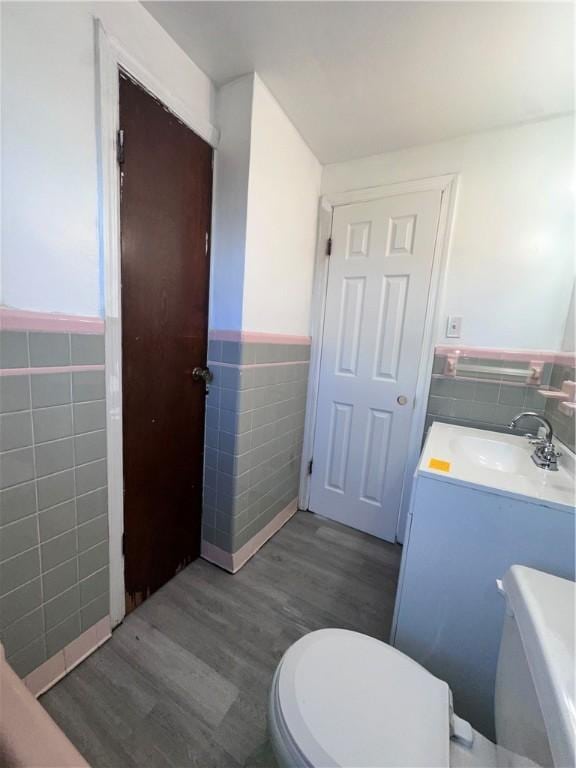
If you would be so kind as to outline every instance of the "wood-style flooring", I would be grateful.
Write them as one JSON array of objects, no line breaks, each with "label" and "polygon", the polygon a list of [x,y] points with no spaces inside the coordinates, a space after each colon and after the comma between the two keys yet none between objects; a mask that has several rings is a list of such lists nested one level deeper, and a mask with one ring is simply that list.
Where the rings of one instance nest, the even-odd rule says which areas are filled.
[{"label": "wood-style flooring", "polygon": [[383,639],[388,639],[399,567],[400,548],[305,512],[299,512],[270,540],[240,572],[233,576],[202,560],[195,561],[126,618],[108,642],[41,698],[41,702],[93,768],[197,766],[201,768],[274,765],[266,737],[268,692],[274,671],[284,651],[303,634],[324,627],[345,627]]}]

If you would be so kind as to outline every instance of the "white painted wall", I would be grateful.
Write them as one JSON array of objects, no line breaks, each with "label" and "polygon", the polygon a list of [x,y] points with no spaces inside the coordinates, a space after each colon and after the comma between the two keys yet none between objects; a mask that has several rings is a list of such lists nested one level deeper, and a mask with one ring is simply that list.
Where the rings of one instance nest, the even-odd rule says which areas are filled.
[{"label": "white painted wall", "polygon": [[1,3],[2,25],[2,226],[1,303],[22,309],[90,315],[102,314],[102,281],[97,233],[97,172],[96,149],[94,16],[100,18],[108,34],[114,37],[159,80],[168,84],[173,93],[204,121],[214,124],[215,90],[208,79],[138,2],[26,3]]},{"label": "white painted wall", "polygon": [[[218,119],[215,113],[215,91],[210,82],[139,3],[9,3],[1,3],[2,23],[2,227],[1,302],[22,309],[92,315],[101,313],[101,273],[97,235],[97,177],[93,16],[160,80],[204,120],[222,127],[221,157],[216,168],[216,199],[223,203],[221,219],[215,211],[211,326],[296,334],[308,334],[319,173],[320,165],[260,80],[249,75],[241,97],[239,86],[225,86]],[[443,311],[464,316],[462,343],[505,347],[560,347],[572,283],[573,227],[570,194],[573,126],[570,118],[562,118],[324,167],[323,187],[325,193],[456,171],[461,177]]]},{"label": "white painted wall", "polygon": [[254,79],[246,242],[246,259],[244,279],[243,330],[285,334],[310,335],[310,312],[321,177],[321,165],[257,74]]},{"label": "white painted wall", "polygon": [[140,4],[134,2],[112,3],[2,3],[2,226],[1,303],[22,309],[90,315],[102,314],[103,284],[97,229],[98,210],[96,84],[93,18],[100,18],[108,35],[114,38],[199,119],[222,127],[220,147],[216,155],[210,327],[301,334],[308,333],[317,203],[321,167],[258,77],[249,75],[221,88],[218,97],[211,83]]},{"label": "white painted wall", "polygon": [[567,312],[566,321],[561,349],[564,352],[576,352],[576,308],[575,304],[576,294],[576,284],[573,284],[570,301]]},{"label": "white painted wall", "polygon": [[257,75],[251,74],[225,85],[218,93],[218,123],[221,133],[216,165],[211,291],[211,328],[241,330],[307,336],[310,332],[310,310],[321,175],[321,166],[285,114]]},{"label": "white painted wall", "polygon": [[[322,192],[329,196],[342,191],[449,173],[459,173],[460,179],[447,275],[441,310],[444,319],[450,314],[463,316],[461,344],[505,348],[561,349],[574,275],[574,227],[572,202],[573,120],[569,116],[375,156],[356,161],[324,166]],[[442,327],[437,343],[460,343],[446,338]]]},{"label": "white painted wall", "polygon": [[252,110],[254,75],[250,74],[236,80],[220,88],[217,95],[217,120],[220,127],[220,140],[215,160],[210,303],[210,329],[242,330],[243,295],[246,243],[246,231],[251,143]]}]

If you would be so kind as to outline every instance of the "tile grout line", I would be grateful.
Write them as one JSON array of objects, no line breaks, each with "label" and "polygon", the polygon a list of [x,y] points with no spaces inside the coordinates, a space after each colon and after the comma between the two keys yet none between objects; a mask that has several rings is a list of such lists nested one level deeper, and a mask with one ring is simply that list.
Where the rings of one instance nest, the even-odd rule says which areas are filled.
[{"label": "tile grout line", "polygon": [[[40,523],[39,506],[38,487],[37,483],[38,477],[36,464],[35,435],[34,421],[31,412],[32,453],[34,480],[36,515],[36,521],[37,539],[39,570],[40,602],[42,631],[41,635],[43,651],[43,660],[45,661],[47,657],[46,632],[46,623],[44,605],[43,566],[42,549],[40,545]],[[26,331],[26,340],[28,359],[29,364],[31,359],[30,348],[29,333]],[[32,411],[32,390],[30,376],[28,376],[29,384],[29,400]]]},{"label": "tile grout line", "polygon": [[[72,498],[70,498],[65,500],[49,506],[38,510],[37,512],[33,512],[27,515],[25,515],[17,519],[4,524],[5,525],[0,525],[0,531],[22,521],[30,518],[37,514],[41,515],[45,512],[47,512],[72,501]],[[107,489],[107,485],[103,485],[105,486],[100,486],[83,494],[79,494],[76,498],[83,498],[93,493]],[[11,490],[14,488],[18,488],[27,485],[35,483],[35,480],[31,480],[24,483],[10,486],[4,490]],[[54,474],[63,474],[72,471],[72,469],[68,469]],[[57,535],[46,540],[47,541],[54,539],[63,534],[67,532],[62,533]],[[53,477],[55,475],[49,475],[39,478],[44,479],[49,477]],[[82,523],[78,525],[83,525],[86,523]],[[85,466],[84,464],[79,466]],[[101,517],[99,515],[95,517]]]},{"label": "tile grout line", "polygon": [[[79,553],[78,517],[77,502],[77,485],[76,472],[77,468],[76,437],[76,429],[74,409],[72,404],[72,416],[73,450],[73,482],[74,504],[75,533],[76,549],[75,563],[76,571],[76,584],[78,586],[79,615],[81,608],[80,588]],[[71,374],[70,379],[71,392],[70,390],[71,402],[74,403],[74,390],[73,377]],[[81,614],[78,621],[79,621],[80,632],[82,632]],[[72,359],[72,351],[70,348],[70,354]],[[70,338],[70,347],[71,345],[71,336]]]},{"label": "tile grout line", "polygon": [[[25,485],[38,479],[41,480],[63,474],[74,470],[74,465],[64,469],[53,472],[26,480],[22,482],[7,486],[0,490],[5,491]],[[81,467],[107,460],[105,457],[98,459],[94,459],[80,464],[77,466]],[[34,451],[34,446],[28,446],[23,449],[15,449],[18,450],[30,450]],[[69,440],[73,437],[68,437],[66,438],[61,438],[58,440]],[[78,494],[81,496],[86,495],[92,491],[88,491],[82,494]],[[45,445],[47,443],[40,443],[39,446]],[[4,453],[10,453],[13,451],[2,452]],[[49,442],[59,442],[57,440]],[[100,432],[104,430],[96,430]],[[50,505],[54,507],[58,505]]]},{"label": "tile grout line", "polygon": [[[71,405],[72,407],[77,404],[77,406],[96,403],[105,402],[105,398],[97,398],[97,399],[77,401],[70,400],[69,402],[40,406],[32,406],[32,410],[36,410],[40,411],[58,407],[63,407],[67,405]],[[14,412],[18,414],[18,411]]]},{"label": "tile grout line", "polygon": [[[0,600],[2,600],[15,592],[20,589],[30,584],[37,579],[42,579],[43,575],[50,573],[66,563],[70,562],[76,558],[78,558],[78,554],[76,554],[59,563],[52,568],[48,568],[46,571],[42,571],[42,564],[40,570],[40,574],[31,578],[19,585],[13,589],[10,589],[1,596],[0,595]],[[42,545],[35,545],[24,550],[16,555],[12,557],[2,561],[2,565],[17,557],[18,557],[32,551],[34,549],[40,549]],[[106,539],[102,539],[102,541],[100,541],[90,547],[87,547],[81,554],[88,552],[100,546],[106,542]],[[82,579],[78,579],[78,585],[80,581],[84,581],[98,571],[101,571],[108,567],[108,563],[106,565],[89,574]],[[49,541],[53,541],[61,536],[64,536],[72,530],[72,529],[53,537],[42,543],[45,544]],[[29,614],[24,614],[23,616],[11,622],[3,629],[0,631],[5,632],[7,628],[11,626],[17,622],[22,618]],[[40,604],[33,608],[27,613],[32,613],[45,605],[44,601]],[[96,520],[107,515],[103,514],[96,517],[92,519]],[[45,602],[50,602],[60,595],[56,595]],[[71,590],[71,587],[67,588]],[[59,593],[63,595],[63,592]],[[67,590],[64,590],[65,593]]]},{"label": "tile grout line", "polygon": [[[32,414],[36,411],[44,411],[56,408],[60,408],[68,406],[72,407],[77,406],[89,405],[97,403],[106,403],[104,398],[74,402],[72,401],[61,403],[57,403],[46,405],[36,406],[32,404],[32,399],[30,395],[30,407],[22,409],[9,411],[4,411],[0,412],[0,416],[8,416],[28,413]],[[95,430],[88,430],[88,432],[100,431],[100,430],[105,429],[105,426]],[[87,433],[85,432],[79,432],[79,435]],[[26,378],[30,378],[28,375]]]},{"label": "tile grout line", "polygon": [[[74,611],[66,616],[63,620],[59,622],[49,629],[50,632],[58,628],[73,616],[77,614],[80,616],[82,610],[81,606],[78,610]],[[20,653],[24,651],[28,648],[42,636],[38,636],[25,645],[17,651],[9,656],[5,658],[9,662],[16,656]],[[90,601],[83,607],[86,608],[94,603],[102,597],[106,595],[106,592],[102,592],[96,596],[93,600]],[[60,651],[56,651],[56,653],[51,656],[46,658],[45,661],[49,660],[53,656],[57,654],[64,649],[60,649]],[[38,610],[38,607],[24,616],[22,618],[31,614],[34,610]],[[83,631],[86,631],[91,628],[89,627]],[[69,591],[68,589],[64,591]],[[83,632],[80,633],[83,634]]]},{"label": "tile grout line", "polygon": [[[79,433],[73,433],[48,440],[36,441],[34,440],[32,443],[15,448],[0,451],[1,455],[12,453],[16,451],[23,450],[38,446],[42,446],[76,438],[103,432],[106,432],[105,428],[102,428]],[[21,411],[1,415],[26,414],[30,414],[32,418],[35,410],[39,410],[38,408],[31,411]],[[54,406],[54,408],[65,408],[66,404],[59,406]],[[90,462],[82,462],[86,464]],[[57,473],[49,473],[53,475]]]},{"label": "tile grout line", "polygon": [[[43,571],[41,566],[40,574],[33,577],[4,593],[0,596],[0,600],[21,588],[31,583],[42,576],[52,572],[63,565],[88,552],[100,546],[106,542],[106,537],[82,551],[64,560],[52,567]],[[36,549],[40,549],[39,556],[41,555],[41,549],[42,545],[50,542],[69,534],[73,529],[71,528],[66,531],[42,542],[26,549],[8,558],[4,559],[1,563],[1,566],[15,559]],[[81,527],[89,524],[96,520],[106,517],[106,513],[103,513],[80,525]]]},{"label": "tile grout line", "polygon": [[[79,530],[108,518],[106,514],[98,514],[79,524],[78,509],[78,486],[76,476],[77,468],[105,461],[105,456],[78,463],[78,457],[76,437],[105,433],[105,429],[89,429],[76,435],[77,427],[75,405],[102,403],[106,399],[100,398],[74,402],[73,370],[69,370],[72,362],[71,333],[66,333],[66,341],[68,349],[69,364],[64,372],[66,376],[65,382],[68,393],[65,403],[53,403],[35,408],[33,403],[31,370],[26,371],[23,377],[27,391],[27,407],[16,411],[7,411],[1,415],[16,414],[27,417],[31,438],[30,443],[1,453],[9,453],[26,450],[30,460],[31,476],[23,482],[9,485],[4,490],[8,491],[29,486],[33,483],[33,512],[6,524],[3,528],[9,528],[34,516],[36,544],[5,559],[3,563],[11,562],[31,552],[37,551],[39,572],[30,579],[5,593],[2,598],[7,597],[28,585],[38,582],[39,602],[33,608],[2,628],[2,634],[22,620],[39,611],[39,634],[10,656],[24,653],[32,644],[37,643],[45,661],[48,652],[47,635],[49,630],[46,621],[46,606],[59,599],[62,595],[84,583],[100,573],[107,574],[108,564],[101,565],[81,579],[79,571]],[[74,501],[74,529],[75,555],[47,570],[43,552],[43,545],[71,534],[70,529],[42,541],[40,526],[40,515],[70,502]],[[34,416],[34,410],[43,410],[62,406],[69,410],[73,433],[49,440],[39,441]],[[39,477],[37,455],[39,449],[59,442],[63,444],[72,439],[72,466]],[[49,506],[40,511],[39,484],[43,479],[65,475],[71,471],[75,473],[72,479],[72,498]],[[54,595],[48,601],[44,586],[44,577],[72,560],[75,564],[75,580],[72,586]],[[83,609],[106,596],[105,590],[83,605],[80,599],[76,611],[81,629]],[[26,353],[29,365],[31,359],[30,334],[26,332]],[[93,551],[105,544],[106,537],[86,548],[86,552]],[[105,489],[105,485],[85,491],[81,496],[85,497]],[[50,629],[55,629],[71,617],[67,617]]]}]

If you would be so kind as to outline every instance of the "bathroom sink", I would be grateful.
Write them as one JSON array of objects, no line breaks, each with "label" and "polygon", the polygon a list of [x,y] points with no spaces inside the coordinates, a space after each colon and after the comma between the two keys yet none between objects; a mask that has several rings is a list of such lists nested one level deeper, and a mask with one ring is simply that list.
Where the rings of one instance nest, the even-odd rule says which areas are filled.
[{"label": "bathroom sink", "polygon": [[510,473],[520,471],[525,463],[526,452],[517,446],[497,440],[465,435],[450,440],[450,447],[456,454],[461,455],[480,466],[497,471]]},{"label": "bathroom sink", "polygon": [[539,500],[546,503],[562,506],[574,511],[576,460],[574,454],[562,445],[557,446],[561,453],[558,463],[558,471],[551,471],[538,467],[531,458],[534,448],[525,437],[514,433],[500,433],[461,426],[435,422],[430,429],[420,458],[419,471],[453,483],[463,483],[496,490],[517,496]]}]

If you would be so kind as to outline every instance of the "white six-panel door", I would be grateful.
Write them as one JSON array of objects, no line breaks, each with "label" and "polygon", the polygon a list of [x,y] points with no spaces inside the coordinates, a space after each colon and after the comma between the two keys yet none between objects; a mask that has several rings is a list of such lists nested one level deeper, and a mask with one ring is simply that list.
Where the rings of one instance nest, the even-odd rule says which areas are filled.
[{"label": "white six-panel door", "polygon": [[424,328],[441,197],[441,191],[426,191],[336,207],[334,211],[332,241],[323,336],[309,508],[315,512],[386,540],[394,541],[400,503]]}]

